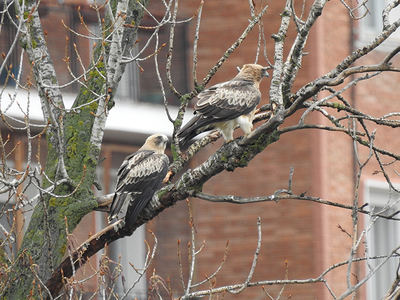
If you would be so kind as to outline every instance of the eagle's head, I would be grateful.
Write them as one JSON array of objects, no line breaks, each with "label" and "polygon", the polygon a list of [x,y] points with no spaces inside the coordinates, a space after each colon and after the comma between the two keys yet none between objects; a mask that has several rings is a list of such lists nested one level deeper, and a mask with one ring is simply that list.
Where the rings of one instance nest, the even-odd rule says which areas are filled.
[{"label": "eagle's head", "polygon": [[166,135],[157,133],[152,135],[147,138],[144,144],[141,148],[141,150],[150,150],[154,151],[159,154],[160,154],[164,153],[166,146],[168,142],[168,138]]},{"label": "eagle's head", "polygon": [[238,73],[237,78],[238,76],[244,79],[258,81],[256,82],[260,82],[263,77],[267,77],[269,76],[268,71],[267,73],[268,68],[258,64],[245,64],[240,70],[239,75]]}]

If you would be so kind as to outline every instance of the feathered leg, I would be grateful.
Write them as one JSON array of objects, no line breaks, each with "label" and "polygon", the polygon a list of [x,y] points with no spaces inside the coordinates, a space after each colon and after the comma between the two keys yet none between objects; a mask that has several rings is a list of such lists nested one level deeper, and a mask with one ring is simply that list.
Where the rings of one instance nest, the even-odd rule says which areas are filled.
[{"label": "feathered leg", "polygon": [[233,134],[236,122],[233,120],[231,121],[217,123],[216,126],[220,131],[225,141],[225,142],[229,142],[233,140]]},{"label": "feathered leg", "polygon": [[238,124],[245,134],[245,136],[247,136],[252,132],[253,128],[253,122],[255,114],[255,110],[252,111],[252,112],[246,115],[241,116],[237,118]]}]

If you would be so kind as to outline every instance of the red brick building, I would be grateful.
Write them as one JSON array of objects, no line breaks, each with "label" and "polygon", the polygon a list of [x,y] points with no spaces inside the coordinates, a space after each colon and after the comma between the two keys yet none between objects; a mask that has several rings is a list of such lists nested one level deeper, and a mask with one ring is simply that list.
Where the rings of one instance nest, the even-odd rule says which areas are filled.
[{"label": "red brick building", "polygon": [[[223,259],[226,243],[229,239],[228,258],[217,276],[215,287],[244,282],[250,269],[257,242],[257,216],[262,218],[262,247],[253,280],[300,279],[316,278],[330,266],[348,259],[352,241],[338,226],[350,233],[352,226],[351,211],[306,201],[288,200],[242,205],[212,203],[197,199],[191,199],[198,247],[205,241],[204,248],[197,258],[194,279],[200,281],[214,272]],[[282,135],[279,141],[269,146],[245,168],[222,173],[205,184],[204,191],[211,194],[222,195],[256,196],[273,194],[276,190],[287,187],[290,167],[294,167],[293,192],[307,194],[343,204],[352,205],[356,173],[352,139],[343,134],[317,130],[302,130]],[[113,110],[108,121],[103,150],[104,161],[99,172],[105,193],[112,192],[116,171],[124,156],[136,149],[146,135],[155,132],[172,133],[172,125],[167,121],[161,105],[145,103],[158,101],[157,92],[148,83],[152,75],[148,66],[142,74],[130,66],[128,73],[129,79],[136,78],[136,90],[132,91],[131,84],[121,84],[120,101]],[[304,60],[295,84],[297,88],[331,70],[354,49],[366,42],[379,24],[365,20],[358,22],[351,19],[347,10],[339,1],[330,1],[312,31],[305,50],[309,53]],[[198,79],[202,78],[247,26],[249,18],[248,1],[205,1],[200,33],[198,61]],[[183,202],[166,210],[146,226],[154,231],[158,238],[157,254],[148,275],[149,279],[153,269],[165,280],[170,283],[176,297],[182,292],[177,251],[177,240],[181,242],[182,259],[184,267],[183,275],[187,279],[187,242],[191,239],[187,205]],[[358,84],[346,92],[345,96],[357,109],[378,117],[400,109],[396,91],[400,75],[389,73]],[[77,1],[68,1],[62,6],[44,2],[43,26],[46,30],[51,54],[62,83],[70,79],[62,61],[67,47],[71,47],[70,40],[65,39],[66,32],[56,19],[68,19],[77,31],[84,30],[76,19],[76,8],[72,5],[81,3]],[[192,87],[191,66],[195,21],[180,26],[173,73],[180,90],[185,91]],[[237,67],[255,60],[258,32],[257,26],[215,75],[209,85],[234,77]],[[387,198],[387,187],[375,161],[367,165],[361,180],[361,201]],[[151,242],[151,236],[142,229],[132,237],[111,245],[108,251],[116,260],[121,254],[121,264],[126,266],[135,258],[144,256],[144,247],[135,247],[145,238]],[[328,289],[321,283],[285,285],[282,299],[332,299]],[[273,40],[268,38],[278,31],[283,4],[279,1],[271,1],[263,20],[269,60],[273,61]],[[388,287],[393,274],[386,268],[381,275],[387,280],[383,284],[374,279],[357,294],[357,299],[377,299]],[[82,240],[105,225],[103,213],[92,213],[74,233]],[[347,290],[346,267],[339,267],[325,277],[336,296]],[[376,144],[394,152],[400,147],[400,140],[395,139],[395,129],[377,128]],[[224,299],[267,299],[266,292],[260,287],[253,287],[238,295],[225,294]],[[370,64],[381,62],[398,38],[395,36],[385,45],[361,61]],[[181,1],[179,17],[183,19],[190,17],[196,12],[200,1]],[[368,238],[371,244],[377,244],[380,230],[386,233],[390,227],[396,233],[398,224],[379,223]],[[202,150],[191,162],[191,166],[197,166],[222,144],[218,142]],[[353,283],[365,275],[365,263],[357,263],[353,269]],[[269,103],[269,79],[261,84],[262,104]],[[381,238],[380,244],[399,242],[399,238],[394,233]],[[265,290],[274,297],[278,296],[282,285],[265,286]],[[152,1],[149,8],[156,15],[161,13],[159,1]],[[313,123],[326,124],[321,115],[313,114]],[[89,49],[89,42],[77,38],[78,47]],[[295,36],[293,25],[287,37],[288,46]],[[294,124],[301,116],[297,114],[283,125]],[[369,150],[360,148],[360,157],[366,159]],[[138,297],[144,297],[146,286],[143,282]],[[97,281],[93,280],[87,288],[95,289]],[[100,254],[89,262],[96,266]],[[379,1],[369,1],[372,7],[379,6]],[[393,165],[389,174],[396,176]],[[371,21],[375,16],[375,11],[371,9]],[[88,56],[82,55],[84,62],[88,62]],[[256,9],[260,11],[260,3],[256,2]],[[258,63],[267,64],[261,57]],[[40,109],[35,116],[40,120]],[[85,11],[89,15],[91,10],[86,7]],[[73,87],[70,96],[71,102],[73,98]],[[165,38],[168,32],[160,34]]]}]

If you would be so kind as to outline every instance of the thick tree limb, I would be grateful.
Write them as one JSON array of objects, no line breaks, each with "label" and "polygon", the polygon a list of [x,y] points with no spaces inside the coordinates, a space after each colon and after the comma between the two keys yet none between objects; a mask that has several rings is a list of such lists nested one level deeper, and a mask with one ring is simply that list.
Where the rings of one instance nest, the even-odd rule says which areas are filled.
[{"label": "thick tree limb", "polygon": [[20,20],[24,20],[22,24],[20,39],[22,45],[25,50],[33,69],[34,76],[41,102],[42,110],[44,115],[45,121],[49,121],[50,125],[47,133],[51,142],[55,147],[58,154],[58,166],[57,170],[58,174],[62,178],[69,178],[65,168],[64,158],[63,154],[65,150],[64,131],[63,125],[64,111],[64,105],[62,95],[59,88],[55,70],[46,42],[41,24],[36,1],[31,0],[26,2],[25,8],[20,5],[19,1],[14,1]]},{"label": "thick tree limb", "polygon": [[302,62],[303,52],[308,37],[312,27],[315,23],[315,22],[322,13],[322,11],[327,1],[315,0],[311,8],[307,19],[303,26],[301,26],[294,42],[291,49],[287,59],[285,63],[282,80],[282,93],[284,97],[285,106],[288,104],[289,100],[290,91]]},{"label": "thick tree limb", "polygon": [[[83,216],[92,211],[97,204],[91,190],[95,177],[108,108],[111,108],[112,92],[108,93],[105,71],[113,71],[110,77],[111,82],[118,83],[124,70],[124,66],[121,62],[108,68],[107,60],[109,48],[105,47],[106,43],[99,43],[94,55],[92,64],[93,68],[75,100],[73,108],[80,107],[79,114],[75,112],[66,114],[52,64],[49,57],[36,6],[36,1],[31,0],[24,11],[20,11],[19,17],[25,20],[26,35],[21,35],[21,40],[24,45],[32,63],[45,117],[50,119],[50,127],[48,141],[49,148],[45,172],[49,179],[54,183],[59,177],[71,179],[65,184],[61,184],[54,189],[53,193],[57,195],[69,195],[61,198],[44,195],[36,207],[23,240],[22,249],[27,251],[27,255],[21,257],[13,271],[13,276],[18,277],[19,281],[10,280],[11,287],[7,290],[7,298],[17,299],[24,298],[29,294],[34,278],[34,274],[25,268],[27,264],[33,263],[39,266],[38,275],[43,281],[47,280],[55,267],[61,262],[67,243],[64,217],[70,230],[75,228]],[[135,45],[131,42],[137,32],[137,27],[131,28],[118,24],[119,34],[112,36],[121,40],[114,42],[120,46],[116,51],[118,58]],[[118,20],[135,24],[139,24],[143,15],[143,8],[135,1],[124,0],[125,5],[129,2],[125,16],[118,16]],[[17,7],[21,1],[15,1]]]},{"label": "thick tree limb", "polygon": [[280,27],[277,34],[273,35],[275,42],[274,67],[271,80],[271,85],[269,93],[271,105],[272,103],[275,107],[283,104],[282,85],[282,75],[284,66],[283,63],[283,49],[286,37],[287,32],[289,27],[291,16],[291,1],[287,0],[284,10],[281,15],[282,17]]}]

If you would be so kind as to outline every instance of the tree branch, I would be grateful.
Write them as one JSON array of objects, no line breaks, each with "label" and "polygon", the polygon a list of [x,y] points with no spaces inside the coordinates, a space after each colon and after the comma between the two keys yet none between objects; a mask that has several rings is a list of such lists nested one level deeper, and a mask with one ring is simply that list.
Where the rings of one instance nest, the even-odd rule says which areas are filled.
[{"label": "tree branch", "polygon": [[298,71],[301,66],[301,63],[303,55],[303,50],[312,27],[317,19],[321,15],[327,0],[315,0],[310,10],[309,15],[304,25],[300,29],[292,46],[289,54],[285,63],[282,80],[282,93],[284,97],[284,102],[285,106],[289,103],[290,93],[291,88],[296,77]]},{"label": "tree branch", "polygon": [[[175,184],[171,184],[158,191],[134,224],[118,229],[116,225],[112,224],[107,227],[98,234],[86,242],[71,255],[75,263],[74,268],[77,269],[86,262],[88,258],[103,248],[106,243],[110,243],[118,239],[132,234],[136,228],[153,218],[166,208],[173,205],[178,201],[183,200],[190,196],[190,192],[199,188],[209,179],[224,170],[232,171],[238,167],[244,167],[253,158],[270,144],[277,141],[276,129],[283,121],[282,112],[272,117],[268,122],[264,124],[263,129],[258,131],[250,138],[241,140],[238,145],[235,141],[225,144],[205,162],[193,170],[189,170],[182,175]],[[72,268],[69,257],[60,264],[47,282],[47,285],[53,296],[56,295],[62,286],[62,280],[63,276],[68,277],[72,276]]]},{"label": "tree branch", "polygon": [[291,11],[290,7],[291,5],[291,1],[287,0],[284,10],[281,15],[281,24],[278,33],[272,36],[275,41],[274,69],[273,70],[271,81],[270,92],[269,90],[270,101],[273,106],[283,106],[283,98],[281,84],[282,86],[283,60],[283,48],[285,40],[289,26],[291,17]]},{"label": "tree branch", "polygon": [[[343,82],[345,78],[353,74],[365,72],[378,71],[398,71],[398,69],[392,67],[384,60],[381,64],[372,66],[367,66],[349,67],[360,58],[366,55],[383,43],[400,25],[400,20],[397,20],[383,31],[372,41],[367,45],[354,51],[332,70],[328,73],[309,83],[301,88],[293,95],[291,97],[292,104],[291,105],[293,112],[306,100],[318,94],[318,93],[323,87],[337,85]],[[398,52],[397,47],[386,59],[390,59]]]}]

